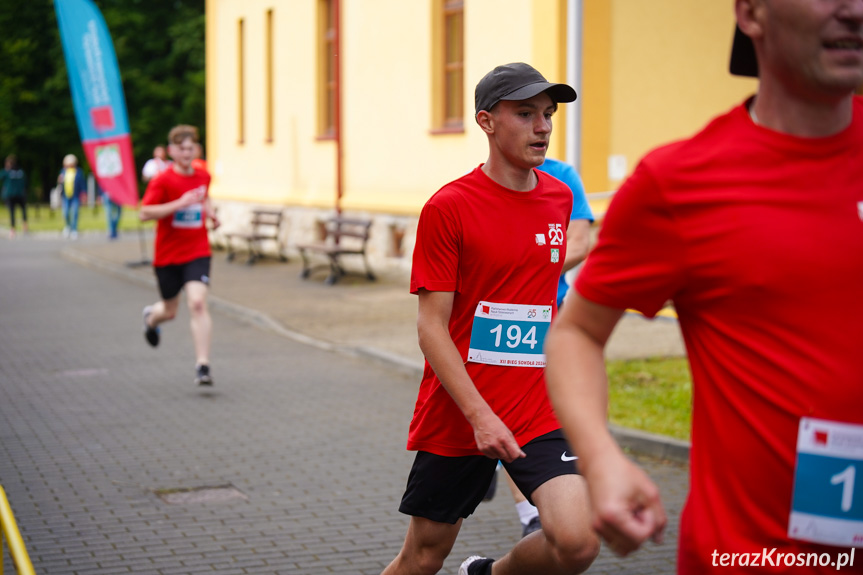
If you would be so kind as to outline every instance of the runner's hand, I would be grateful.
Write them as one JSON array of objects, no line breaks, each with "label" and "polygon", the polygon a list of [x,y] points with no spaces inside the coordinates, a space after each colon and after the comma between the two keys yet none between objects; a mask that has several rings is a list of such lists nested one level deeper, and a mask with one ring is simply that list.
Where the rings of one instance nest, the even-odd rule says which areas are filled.
[{"label": "runner's hand", "polygon": [[184,193],[178,200],[180,208],[184,208],[195,204],[200,202],[204,199],[205,193],[200,190],[191,190]]},{"label": "runner's hand", "polygon": [[525,457],[525,453],[521,450],[512,433],[497,415],[491,413],[474,425],[474,437],[479,450],[486,456],[493,459],[499,459],[506,462],[511,462],[516,459]]},{"label": "runner's hand", "polygon": [[586,472],[593,512],[593,526],[615,553],[624,556],[634,551],[648,538],[661,544],[667,520],[658,489],[642,469],[621,454],[616,453],[594,461]]}]

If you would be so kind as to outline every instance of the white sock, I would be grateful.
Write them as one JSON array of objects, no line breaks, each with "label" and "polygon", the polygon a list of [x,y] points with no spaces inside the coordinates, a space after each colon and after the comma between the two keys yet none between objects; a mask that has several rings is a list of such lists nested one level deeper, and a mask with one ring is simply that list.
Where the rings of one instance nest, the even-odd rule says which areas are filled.
[{"label": "white sock", "polygon": [[539,515],[537,508],[528,501],[524,500],[515,505],[520,521],[524,525],[528,525],[532,519]]}]

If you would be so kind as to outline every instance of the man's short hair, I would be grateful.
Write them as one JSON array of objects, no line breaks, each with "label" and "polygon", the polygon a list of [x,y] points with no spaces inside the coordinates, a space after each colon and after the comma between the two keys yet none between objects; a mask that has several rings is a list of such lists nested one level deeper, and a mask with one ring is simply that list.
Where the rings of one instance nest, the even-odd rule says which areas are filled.
[{"label": "man's short hair", "polygon": [[180,144],[188,138],[192,138],[193,142],[197,143],[199,139],[197,127],[190,125],[178,125],[171,129],[168,135],[168,142],[172,144]]}]

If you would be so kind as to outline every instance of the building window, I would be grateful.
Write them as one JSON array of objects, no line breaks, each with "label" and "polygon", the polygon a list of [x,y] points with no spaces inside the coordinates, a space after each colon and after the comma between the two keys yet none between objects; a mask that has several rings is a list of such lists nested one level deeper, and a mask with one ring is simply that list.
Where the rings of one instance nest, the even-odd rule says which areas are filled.
[{"label": "building window", "polygon": [[244,95],[245,81],[244,58],[244,19],[239,19],[238,24],[238,34],[237,45],[238,55],[237,59],[238,63],[238,79],[237,83],[238,89],[238,143],[243,145],[245,137],[245,126],[244,122],[245,116],[245,106]]},{"label": "building window", "polygon": [[444,40],[445,44],[444,59],[444,127],[463,127],[463,70],[464,66],[463,47],[463,1],[448,0],[444,5]]},{"label": "building window", "polygon": [[265,34],[266,38],[265,83],[265,96],[266,100],[265,105],[265,141],[269,143],[274,142],[274,122],[273,118],[274,108],[274,87],[273,64],[273,9],[266,10],[266,27]]},{"label": "building window", "polygon": [[434,40],[433,85],[434,94],[433,101],[433,110],[434,131],[443,132],[462,132],[464,128],[464,0],[434,0],[433,5],[433,36]]},{"label": "building window", "polygon": [[334,138],[336,130],[336,119],[337,61],[336,44],[337,40],[336,3],[340,0],[319,0],[318,9],[319,32],[318,79],[319,125],[318,129],[319,137],[324,138]]}]

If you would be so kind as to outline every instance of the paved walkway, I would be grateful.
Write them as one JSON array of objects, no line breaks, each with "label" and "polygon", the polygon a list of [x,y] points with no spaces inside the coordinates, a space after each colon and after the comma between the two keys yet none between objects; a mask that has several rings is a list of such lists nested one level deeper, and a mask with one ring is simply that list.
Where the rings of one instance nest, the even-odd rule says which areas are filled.
[{"label": "paved walkway", "polygon": [[[193,573],[283,573],[287,574],[378,573],[397,551],[408,520],[396,511],[411,457],[404,449],[406,429],[415,396],[420,357],[415,341],[415,299],[407,293],[405,277],[385,277],[373,285],[357,278],[329,288],[321,277],[301,281],[297,262],[226,263],[217,251],[213,265],[214,389],[206,392],[192,386],[191,344],[185,312],[162,332],[165,344],[155,351],[145,346],[140,331],[140,307],[156,295],[151,269],[126,266],[142,257],[136,240],[110,243],[88,237],[75,244],[31,238],[0,242],[1,296],[4,329],[0,331],[0,482],[7,491],[38,574]],[[604,551],[590,573],[666,574],[673,571],[677,520],[686,488],[686,465],[643,458],[644,465],[661,486],[672,520],[668,542],[622,561]],[[443,573],[454,573],[463,556],[476,552],[499,555],[516,541],[520,529],[509,496],[504,492],[470,518]],[[14,573],[7,553],[4,558],[6,570]]]}]

